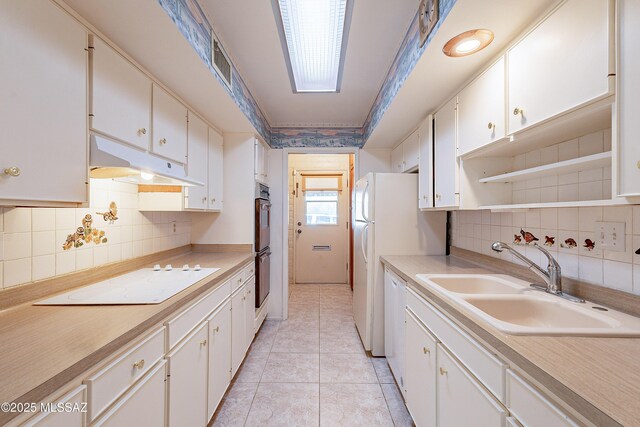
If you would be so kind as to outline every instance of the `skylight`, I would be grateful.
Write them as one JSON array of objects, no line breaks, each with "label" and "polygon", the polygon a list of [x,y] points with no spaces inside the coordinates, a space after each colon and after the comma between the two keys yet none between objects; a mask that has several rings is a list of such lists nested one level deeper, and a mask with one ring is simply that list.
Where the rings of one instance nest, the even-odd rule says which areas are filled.
[{"label": "skylight", "polygon": [[347,0],[278,0],[279,7],[287,48],[294,87],[297,92],[337,92],[339,84],[343,38],[345,31],[345,24]]}]

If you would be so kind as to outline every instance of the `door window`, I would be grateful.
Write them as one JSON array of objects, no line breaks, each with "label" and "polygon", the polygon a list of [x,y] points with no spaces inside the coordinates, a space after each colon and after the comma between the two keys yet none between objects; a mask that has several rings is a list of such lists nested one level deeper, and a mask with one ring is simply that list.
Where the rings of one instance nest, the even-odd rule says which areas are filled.
[{"label": "door window", "polygon": [[318,191],[305,191],[305,211],[306,225],[337,225],[338,215],[338,198],[339,196],[338,191],[316,190]]}]

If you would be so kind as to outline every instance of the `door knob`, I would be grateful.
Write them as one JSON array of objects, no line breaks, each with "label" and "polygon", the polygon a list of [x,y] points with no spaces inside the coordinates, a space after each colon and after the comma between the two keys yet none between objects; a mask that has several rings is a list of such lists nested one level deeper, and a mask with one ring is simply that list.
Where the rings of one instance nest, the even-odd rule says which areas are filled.
[{"label": "door knob", "polygon": [[300,230],[299,228],[297,231],[298,234],[301,234],[302,232],[301,228]]},{"label": "door knob", "polygon": [[303,224],[300,222],[298,222],[297,225],[300,226]]}]

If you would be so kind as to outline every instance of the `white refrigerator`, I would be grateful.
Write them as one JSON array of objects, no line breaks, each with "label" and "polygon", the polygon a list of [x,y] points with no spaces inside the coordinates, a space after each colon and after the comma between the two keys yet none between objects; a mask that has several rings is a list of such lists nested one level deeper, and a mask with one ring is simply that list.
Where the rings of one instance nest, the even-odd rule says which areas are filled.
[{"label": "white refrigerator", "polygon": [[418,207],[418,174],[368,173],[355,184],[354,216],[355,220],[354,239],[354,265],[353,310],[355,323],[365,349],[375,356],[384,356],[384,269],[379,257],[386,255],[444,255],[446,243],[446,212],[421,212]]}]

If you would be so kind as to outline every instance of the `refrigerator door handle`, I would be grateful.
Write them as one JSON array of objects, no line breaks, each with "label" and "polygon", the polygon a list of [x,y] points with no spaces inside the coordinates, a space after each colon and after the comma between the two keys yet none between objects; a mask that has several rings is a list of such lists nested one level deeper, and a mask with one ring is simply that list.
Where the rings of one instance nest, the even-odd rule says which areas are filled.
[{"label": "refrigerator door handle", "polygon": [[370,182],[366,181],[366,184],[362,194],[362,206],[361,204],[362,215],[363,219],[367,222],[369,222],[369,218],[366,216],[365,211],[365,203],[367,191],[368,191],[369,183]]},{"label": "refrigerator door handle", "polygon": [[366,238],[366,233],[369,226],[368,222],[364,227],[362,231],[361,238],[361,245],[362,253],[365,264],[369,263],[368,262],[365,246]]}]

